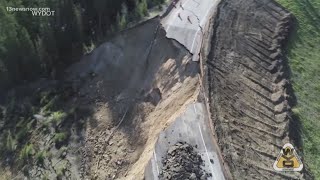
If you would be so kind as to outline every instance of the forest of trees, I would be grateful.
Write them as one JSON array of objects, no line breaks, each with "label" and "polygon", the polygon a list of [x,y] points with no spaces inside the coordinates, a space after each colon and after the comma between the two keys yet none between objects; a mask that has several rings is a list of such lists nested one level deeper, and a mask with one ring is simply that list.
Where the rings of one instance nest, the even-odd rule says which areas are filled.
[{"label": "forest of trees", "polygon": [[[63,68],[79,59],[92,44],[97,44],[112,34],[127,27],[127,22],[132,22],[138,20],[147,14],[147,9],[159,5],[166,0],[0,0],[0,89],[14,85],[41,77],[49,77],[54,78],[58,77]],[[54,16],[33,16],[31,12],[8,12],[6,7],[34,7],[49,8],[56,13]]]}]

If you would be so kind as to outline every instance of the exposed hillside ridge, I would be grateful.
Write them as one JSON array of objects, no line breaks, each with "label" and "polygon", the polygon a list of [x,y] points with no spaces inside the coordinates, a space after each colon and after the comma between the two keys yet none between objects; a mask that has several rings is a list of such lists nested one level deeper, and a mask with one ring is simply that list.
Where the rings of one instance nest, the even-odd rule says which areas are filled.
[{"label": "exposed hillside ridge", "polygon": [[276,179],[297,179],[306,178],[303,174],[297,173],[284,174],[275,172],[272,167],[275,159],[283,145],[288,142],[299,142],[299,132],[296,120],[291,118],[291,108],[295,101],[291,86],[288,78],[290,74],[285,57],[283,55],[289,31],[292,24],[292,16],[275,2],[267,0],[259,1],[252,0],[246,1],[231,0],[221,2],[215,22],[213,35],[208,46],[210,50],[207,54],[206,66],[208,70],[208,88],[212,117],[221,150],[234,178],[265,179],[272,177]]}]

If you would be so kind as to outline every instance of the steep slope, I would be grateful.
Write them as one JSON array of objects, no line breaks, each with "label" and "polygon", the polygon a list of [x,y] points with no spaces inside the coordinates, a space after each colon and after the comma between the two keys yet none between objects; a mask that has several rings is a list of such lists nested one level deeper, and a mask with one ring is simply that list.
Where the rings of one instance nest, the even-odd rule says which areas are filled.
[{"label": "steep slope", "polygon": [[231,0],[221,2],[214,26],[214,31],[210,42],[205,49],[206,65],[208,77],[207,85],[211,107],[212,118],[217,134],[220,147],[234,179],[276,179],[308,179],[303,173],[280,173],[273,170],[272,166],[280,150],[285,143],[289,142],[296,143],[299,137],[299,132],[296,126],[297,122],[291,116],[291,107],[294,101],[291,85],[287,78],[290,75],[286,60],[283,55],[283,51],[292,21],[292,16],[272,0],[249,0],[243,1]]},{"label": "steep slope", "polygon": [[83,134],[84,139],[79,145],[81,154],[76,155],[82,157],[80,170],[83,178],[118,179],[142,179],[144,167],[152,155],[154,143],[158,134],[175,115],[187,102],[195,100],[198,83],[198,64],[191,61],[191,54],[178,43],[165,37],[165,32],[159,23],[161,18],[157,17],[123,32],[108,42],[99,47],[77,64],[70,68],[68,76],[79,95],[68,105],[79,104],[93,108],[93,119],[87,121]]}]

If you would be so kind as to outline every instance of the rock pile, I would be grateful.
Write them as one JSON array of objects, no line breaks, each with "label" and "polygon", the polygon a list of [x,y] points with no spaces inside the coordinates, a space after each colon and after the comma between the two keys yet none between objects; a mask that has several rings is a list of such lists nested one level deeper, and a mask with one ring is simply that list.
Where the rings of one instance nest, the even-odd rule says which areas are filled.
[{"label": "rock pile", "polygon": [[207,173],[203,168],[204,164],[204,162],[201,157],[196,151],[194,147],[190,145],[185,142],[179,142],[169,148],[166,157],[163,157],[163,167],[159,176],[160,180],[182,179],[197,180],[206,180],[210,177],[213,175],[211,173]]}]

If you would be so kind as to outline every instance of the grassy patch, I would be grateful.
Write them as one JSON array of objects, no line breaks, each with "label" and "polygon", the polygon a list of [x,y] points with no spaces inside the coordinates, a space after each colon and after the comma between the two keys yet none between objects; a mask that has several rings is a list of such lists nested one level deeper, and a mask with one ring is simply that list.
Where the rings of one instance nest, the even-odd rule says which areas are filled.
[{"label": "grassy patch", "polygon": [[23,162],[27,161],[32,157],[34,153],[34,149],[33,144],[28,144],[24,146],[20,152],[19,156],[19,160],[21,160]]},{"label": "grassy patch", "polygon": [[32,129],[35,122],[35,120],[34,119],[30,119],[24,120],[22,117],[20,121],[16,126],[17,127],[16,131],[16,135],[17,139],[18,140],[20,144],[21,143],[26,141],[29,134]]},{"label": "grassy patch", "polygon": [[49,180],[49,175],[48,174],[44,174],[41,179],[44,180]]},{"label": "grassy patch", "polygon": [[293,81],[293,87],[297,97],[298,103],[293,112],[301,119],[302,125],[302,135],[305,163],[308,165],[316,179],[320,179],[320,112],[320,35],[320,0],[276,0],[294,14],[298,22],[297,33],[292,38],[289,43],[289,50],[288,54],[289,62],[292,72],[291,80]]},{"label": "grassy patch", "polygon": [[38,152],[35,156],[37,165],[38,164],[39,165],[43,165],[44,164],[44,160],[45,160],[47,154],[46,151],[42,151]]},{"label": "grassy patch", "polygon": [[16,150],[17,146],[17,142],[15,138],[14,137],[13,135],[12,137],[11,131],[9,131],[6,138],[5,145],[5,151],[10,152],[8,153],[12,153]]},{"label": "grassy patch", "polygon": [[[55,96],[46,103],[46,105],[42,107],[41,111],[45,114],[47,114],[51,112],[51,110],[56,109],[57,107],[57,103],[58,105],[59,99],[60,97],[57,95]],[[43,100],[43,102],[46,102],[46,100]]]},{"label": "grassy patch", "polygon": [[65,158],[66,155],[68,150],[68,147],[64,146],[60,148],[58,153],[59,155],[59,157],[64,158]]},{"label": "grassy patch", "polygon": [[66,164],[65,162],[61,162],[63,163],[59,163],[56,167],[55,166],[57,179],[62,179],[63,175],[64,176],[67,169]]},{"label": "grassy patch", "polygon": [[55,142],[56,146],[60,147],[62,143],[63,144],[67,139],[67,137],[66,133],[60,132],[61,133],[56,133],[54,136],[53,141]]},{"label": "grassy patch", "polygon": [[54,126],[59,125],[66,119],[67,115],[67,114],[61,111],[56,111],[58,112],[53,112],[51,115],[51,120],[54,125]]}]

